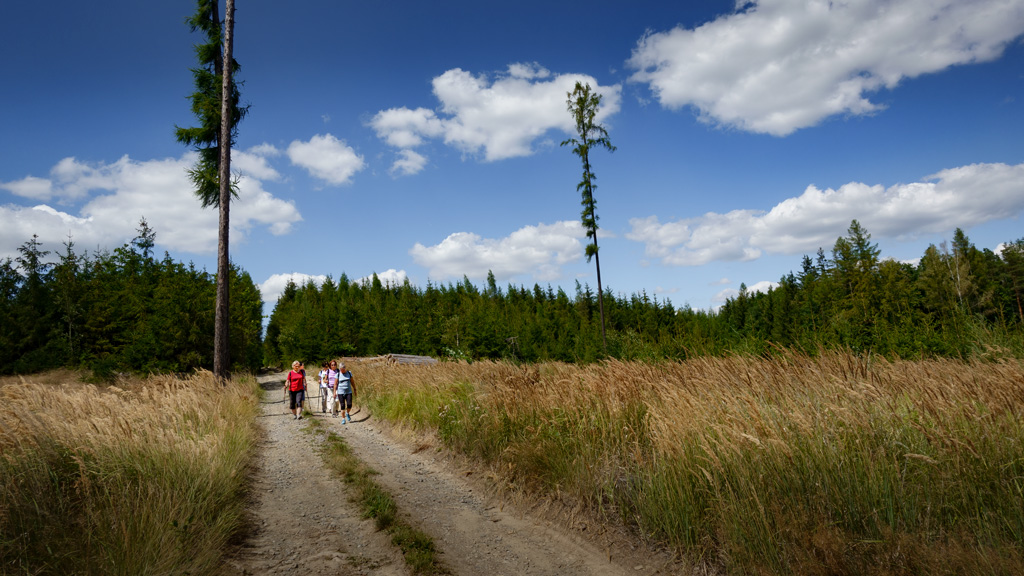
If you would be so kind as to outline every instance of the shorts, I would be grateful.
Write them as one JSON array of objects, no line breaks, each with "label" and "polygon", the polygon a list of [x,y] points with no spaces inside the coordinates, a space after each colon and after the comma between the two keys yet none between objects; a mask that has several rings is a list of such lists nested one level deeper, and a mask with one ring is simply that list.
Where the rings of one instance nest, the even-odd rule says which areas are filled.
[{"label": "shorts", "polygon": [[290,405],[290,409],[302,408],[301,407],[304,400],[304,390],[300,390],[296,391],[289,391]]},{"label": "shorts", "polygon": [[341,406],[341,410],[350,410],[352,407],[353,394],[351,392],[347,393],[338,393],[337,396]]}]

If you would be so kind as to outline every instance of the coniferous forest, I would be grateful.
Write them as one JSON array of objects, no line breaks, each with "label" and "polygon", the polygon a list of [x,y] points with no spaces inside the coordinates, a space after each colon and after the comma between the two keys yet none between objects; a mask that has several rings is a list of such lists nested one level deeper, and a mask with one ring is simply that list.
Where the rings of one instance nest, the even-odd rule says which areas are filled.
[{"label": "coniferous forest", "polygon": [[[210,273],[172,260],[168,254],[158,261],[152,254],[156,234],[143,219],[135,239],[111,252],[79,253],[70,237],[56,253],[33,236],[20,247],[18,257],[0,260],[0,340],[0,374],[33,372],[60,367],[89,369],[102,380],[118,372],[181,372],[213,366],[215,279]],[[262,363],[262,297],[247,272],[234,265],[231,270],[231,357],[235,369],[256,370]]]},{"label": "coniferous forest", "polygon": [[[813,353],[822,349],[843,349],[895,358],[1024,356],[1024,238],[1007,243],[999,254],[977,249],[960,229],[949,243],[929,247],[916,264],[884,259],[868,232],[856,220],[830,250],[803,257],[798,271],[787,273],[767,293],[742,290],[716,311],[696,310],[641,293],[627,297],[605,290],[608,349],[602,347],[596,292],[578,282],[572,294],[550,286],[498,286],[492,274],[481,288],[468,281],[417,287],[410,284],[386,285],[377,278],[355,283],[344,274],[320,284],[288,285],[271,314],[264,339],[261,294],[247,272],[233,265],[231,279],[231,358],[234,369],[254,370],[263,365],[285,365],[293,359],[312,361],[335,356],[369,356],[390,353],[420,354],[453,359],[590,362],[606,358],[650,360],[793,349]],[[0,373],[23,373],[58,367],[90,369],[102,378],[117,372],[180,372],[212,366],[215,279],[210,273],[152,253],[156,234],[142,220],[136,238],[111,252],[78,253],[71,238],[56,251],[31,238],[20,247],[18,256],[0,262]]]},{"label": "coniferous forest", "polygon": [[786,274],[766,293],[746,291],[745,285],[717,311],[696,310],[641,293],[625,297],[607,289],[604,293],[608,335],[608,350],[602,348],[596,294],[578,282],[573,295],[552,287],[498,286],[492,273],[483,287],[474,286],[468,279],[444,285],[385,285],[374,275],[370,281],[353,282],[345,275],[317,284],[288,285],[272,313],[265,338],[265,361],[282,366],[293,359],[314,360],[341,355],[358,356],[403,353],[462,359],[503,358],[518,361],[592,362],[608,356],[624,359],[681,359],[695,356],[740,353],[761,354],[782,348],[814,353],[822,349],[841,349],[896,358],[1024,356],[1024,239],[1008,242],[1000,254],[977,249],[958,228],[950,245],[929,246],[916,265],[883,258],[868,232],[855,220],[827,254],[822,248],[814,257],[804,255],[798,271]]}]

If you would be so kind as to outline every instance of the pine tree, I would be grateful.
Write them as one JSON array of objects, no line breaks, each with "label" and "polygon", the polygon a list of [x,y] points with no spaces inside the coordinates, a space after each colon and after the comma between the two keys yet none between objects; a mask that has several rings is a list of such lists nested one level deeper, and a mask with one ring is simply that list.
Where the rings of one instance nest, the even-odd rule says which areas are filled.
[{"label": "pine tree", "polygon": [[574,90],[567,94],[568,111],[572,114],[578,138],[571,138],[561,142],[562,146],[573,144],[572,150],[581,160],[583,167],[582,179],[577,186],[577,191],[581,193],[581,204],[583,208],[581,215],[582,224],[590,241],[585,250],[587,263],[593,258],[595,262],[597,281],[598,304],[601,317],[601,332],[603,349],[607,350],[607,339],[605,333],[605,324],[603,294],[597,238],[598,220],[594,195],[596,175],[592,172],[589,154],[591,148],[602,147],[613,153],[616,149],[611,143],[605,128],[594,121],[602,98],[600,94],[591,91],[590,85],[576,82]]},{"label": "pine tree", "polygon": [[64,244],[65,250],[54,270],[54,298],[57,310],[60,317],[60,331],[63,353],[62,363],[66,365],[77,363],[80,350],[82,316],[81,297],[81,285],[80,276],[82,259],[75,253],[73,240],[70,235]]},{"label": "pine tree", "polygon": [[15,322],[16,299],[23,280],[16,268],[12,259],[8,257],[0,262],[0,326],[6,327],[0,333],[0,373],[11,373],[14,368],[14,362],[18,357],[18,344],[21,339],[22,327]]},{"label": "pine tree", "polygon": [[1021,324],[1024,325],[1024,237],[1004,246],[1001,256],[1006,266],[1006,271],[1009,278],[1011,291],[1016,309],[1017,317]]},{"label": "pine tree", "polygon": [[233,79],[238,67],[233,56],[234,0],[227,0],[223,30],[219,21],[218,0],[197,0],[197,11],[189,21],[192,31],[200,30],[206,35],[206,42],[195,46],[199,65],[192,69],[196,90],[191,96],[193,112],[200,121],[200,127],[175,129],[178,142],[195,147],[200,156],[197,165],[189,172],[203,207],[217,206],[219,210],[218,256],[214,351],[214,373],[221,378],[229,376],[229,312],[230,262],[228,253],[229,235],[229,204],[234,191],[230,178],[230,150],[237,131],[237,124],[248,111],[248,107],[240,107],[238,85]]},{"label": "pine tree", "polygon": [[44,260],[51,252],[43,250],[36,234],[31,239],[18,248],[19,255],[16,259],[23,281],[16,297],[13,313],[14,324],[20,329],[20,339],[14,343],[19,354],[15,364],[15,372],[37,371],[55,366],[55,348],[49,346],[53,325],[53,314],[51,277],[52,265]]}]

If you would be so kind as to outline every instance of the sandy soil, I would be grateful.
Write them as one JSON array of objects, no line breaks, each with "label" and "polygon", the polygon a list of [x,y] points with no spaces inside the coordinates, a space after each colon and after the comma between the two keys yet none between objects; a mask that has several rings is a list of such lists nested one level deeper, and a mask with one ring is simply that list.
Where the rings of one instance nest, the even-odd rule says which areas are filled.
[{"label": "sandy soil", "polygon": [[[530,511],[501,499],[482,473],[433,447],[429,439],[414,440],[399,434],[357,405],[352,424],[319,412],[312,415],[342,436],[362,460],[381,473],[375,480],[390,491],[407,522],[431,535],[441,552],[440,559],[452,574],[497,576],[514,574],[564,576],[681,573],[681,566],[666,552],[646,549],[618,531],[581,520],[565,521],[566,516],[534,505]],[[372,520],[364,520],[349,500],[346,485],[327,471],[316,449],[317,437],[304,431],[306,420],[294,420],[281,399],[281,374],[261,378],[268,391],[261,420],[264,435],[257,464],[251,510],[253,531],[229,558],[229,572],[236,574],[315,574],[378,575],[409,574],[402,558],[386,534],[376,531]]]}]

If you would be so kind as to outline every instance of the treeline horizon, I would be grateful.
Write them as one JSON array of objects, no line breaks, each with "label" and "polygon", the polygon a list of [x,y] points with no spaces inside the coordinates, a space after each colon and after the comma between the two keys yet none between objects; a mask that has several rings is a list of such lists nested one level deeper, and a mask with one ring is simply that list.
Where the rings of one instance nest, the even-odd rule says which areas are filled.
[{"label": "treeline horizon", "polygon": [[[155,233],[143,219],[133,240],[111,251],[77,254],[71,237],[53,262],[36,234],[19,248],[19,257],[0,260],[0,327],[0,374],[31,373],[53,368],[90,369],[96,378],[105,379],[119,372],[154,373],[179,373],[213,367],[214,323],[216,281],[214,274],[174,261],[166,251],[161,261],[153,256]],[[230,347],[233,369],[255,371],[262,365],[262,296],[248,273],[233,264],[231,268]]]},{"label": "treeline horizon", "polygon": [[787,348],[813,354],[822,349],[841,349],[896,358],[1024,356],[1024,238],[1006,244],[1001,254],[977,249],[958,227],[951,244],[930,245],[917,265],[883,258],[868,232],[854,219],[844,237],[839,237],[828,255],[820,248],[814,258],[804,255],[799,272],[784,274],[777,285],[765,292],[748,292],[745,285],[717,311],[674,307],[671,300],[648,296],[645,290],[625,297],[608,288],[604,291],[608,349],[602,347],[596,293],[578,282],[572,297],[561,288],[509,284],[501,290],[491,272],[481,288],[464,276],[461,282],[415,287],[406,279],[402,284],[384,284],[376,275],[356,283],[343,274],[335,281],[330,275],[323,283],[287,284],[270,317],[263,346],[266,364],[283,366],[295,359],[315,362],[332,357],[407,353],[454,359],[505,359],[524,362],[555,361],[592,362],[611,357],[626,360],[679,360],[703,355],[760,354]]},{"label": "treeline horizon", "polygon": [[[560,361],[588,363],[611,357],[626,360],[679,360],[703,355],[762,354],[781,348],[813,353],[826,348],[909,359],[931,357],[1024,357],[1024,238],[1006,244],[999,254],[976,248],[959,228],[950,244],[930,245],[917,265],[882,258],[869,233],[854,220],[845,236],[838,238],[828,255],[820,248],[814,258],[804,255],[799,272],[786,274],[767,292],[749,292],[744,286],[717,311],[679,307],[641,291],[626,297],[605,288],[608,347],[602,348],[596,293],[578,282],[572,295],[548,285],[498,287],[492,273],[481,288],[465,277],[459,282],[415,287],[408,282],[384,285],[377,276],[357,283],[343,274],[336,280],[287,286],[271,314],[264,338],[262,298],[248,273],[233,264],[231,271],[231,362],[235,371],[285,365],[296,359],[314,363],[330,357],[409,353],[452,359],[505,359],[520,362]],[[0,350],[0,374],[25,373],[60,367],[91,370],[102,379],[118,372],[184,372],[213,366],[215,279],[212,274],[152,253],[155,235],[143,219],[136,238],[112,251],[77,254],[71,238],[54,257],[34,236],[19,248],[19,257],[0,260]]]}]

